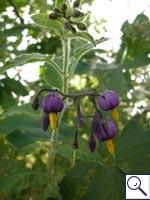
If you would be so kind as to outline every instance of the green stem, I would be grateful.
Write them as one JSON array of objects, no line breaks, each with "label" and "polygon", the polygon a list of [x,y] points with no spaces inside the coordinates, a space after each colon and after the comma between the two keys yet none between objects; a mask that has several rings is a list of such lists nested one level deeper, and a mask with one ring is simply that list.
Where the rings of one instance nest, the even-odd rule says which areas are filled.
[{"label": "green stem", "polygon": [[63,51],[63,78],[62,76],[63,80],[63,85],[62,92],[68,93],[68,70],[69,64],[70,48],[70,39],[62,39]]},{"label": "green stem", "polygon": [[74,168],[75,164],[76,152],[76,150],[77,149],[73,150],[73,156],[72,165]]},{"label": "green stem", "polygon": [[[63,53],[63,69],[62,73],[61,71],[58,72],[61,72],[62,76],[63,83],[62,92],[66,93],[67,95],[68,93],[68,69],[69,63],[70,47],[70,40],[68,39],[62,39]],[[56,129],[52,131],[52,133],[50,141],[51,146],[50,148],[48,164],[48,171],[49,181],[52,176],[52,172],[54,164],[55,154],[55,153],[57,142],[58,133],[59,129]],[[58,128],[62,117],[64,113],[65,107],[62,112],[61,112],[59,116],[58,126]]]},{"label": "green stem", "polygon": [[57,140],[57,129],[56,129],[52,131],[52,134],[50,140],[50,148],[49,152],[48,167],[48,176],[50,182],[50,178],[52,177],[52,172],[54,163],[55,153],[55,148]]}]

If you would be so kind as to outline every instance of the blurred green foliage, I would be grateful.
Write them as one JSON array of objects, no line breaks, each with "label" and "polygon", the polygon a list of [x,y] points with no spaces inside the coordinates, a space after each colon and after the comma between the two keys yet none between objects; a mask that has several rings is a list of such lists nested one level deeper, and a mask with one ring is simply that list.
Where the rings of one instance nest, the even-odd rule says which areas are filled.
[{"label": "blurred green foliage", "polygon": [[[70,93],[88,91],[101,92],[107,88],[117,91],[120,97],[120,104],[119,111],[121,120],[118,126],[118,136],[114,140],[116,153],[114,158],[108,152],[104,143],[99,143],[95,153],[90,153],[87,147],[87,135],[90,131],[90,119],[86,120],[87,127],[84,133],[80,133],[79,142],[79,149],[76,153],[76,165],[72,168],[72,153],[71,145],[75,129],[74,127],[76,114],[73,103],[67,109],[63,117],[60,128],[60,133],[56,152],[55,169],[53,172],[53,179],[49,181],[47,175],[47,160],[49,148],[49,134],[42,132],[41,125],[41,111],[35,112],[31,110],[31,103],[33,99],[33,95],[42,88],[46,86],[53,85],[60,88],[62,85],[60,78],[52,63],[53,54],[59,56],[55,63],[60,64],[61,48],[61,44],[60,40],[53,31],[37,26],[26,19],[24,13],[27,9],[30,15],[38,12],[48,14],[53,5],[48,5],[46,0],[44,1],[35,0],[31,1],[7,0],[9,1],[0,1],[0,63],[3,67],[0,68],[1,75],[0,78],[0,200],[6,200],[10,199],[19,200],[56,200],[60,199],[69,200],[100,200],[121,200],[125,198],[125,174],[150,174],[150,152],[149,148],[150,144],[150,100],[149,102],[150,94],[149,88],[150,80],[150,71],[149,67],[150,61],[150,21],[148,17],[142,13],[138,15],[132,23],[125,21],[121,28],[122,34],[120,48],[117,52],[109,51],[109,52],[104,49],[95,48],[90,51],[93,40],[87,35],[80,35],[82,40],[73,38],[71,54],[75,56],[78,60],[83,52],[84,56],[79,61],[74,75],[69,83],[69,89]],[[40,61],[39,79],[33,82],[23,81],[20,73],[21,67],[16,68],[15,67],[26,63]],[[84,112],[92,113],[92,109],[91,105],[86,99],[81,102]],[[14,67],[16,70],[15,75],[11,78],[7,70]],[[27,40],[27,45],[19,49],[19,46],[23,40]],[[29,103],[22,101],[21,97],[28,97]],[[60,0],[55,2],[58,6],[64,1]],[[41,18],[37,19],[42,23],[45,18]],[[84,1],[91,4],[95,1]],[[90,15],[85,19],[88,22]],[[95,21],[96,27],[99,23]],[[12,11],[12,15],[8,14]],[[33,94],[29,93],[33,90]],[[89,40],[91,44],[87,43]]]}]

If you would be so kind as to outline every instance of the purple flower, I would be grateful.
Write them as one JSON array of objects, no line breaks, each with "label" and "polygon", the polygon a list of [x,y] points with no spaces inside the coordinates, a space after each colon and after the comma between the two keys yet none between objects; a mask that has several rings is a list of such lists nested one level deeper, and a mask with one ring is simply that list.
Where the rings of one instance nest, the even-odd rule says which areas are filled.
[{"label": "purple flower", "polygon": [[49,119],[49,115],[46,113],[44,113],[42,119],[42,125],[41,123],[43,131],[46,131],[48,129],[50,121]]},{"label": "purple flower", "polygon": [[116,92],[109,90],[107,90],[107,91],[100,95],[98,101],[99,106],[104,110],[110,110],[118,106],[119,104],[119,98],[117,94],[116,93]]},{"label": "purple flower", "polygon": [[115,136],[117,132],[116,126],[115,125],[113,121],[109,119],[105,122],[101,123],[101,126],[100,124],[99,128],[95,134],[96,134],[96,138],[100,141],[108,140],[109,139]]},{"label": "purple flower", "polygon": [[91,133],[89,136],[88,141],[88,146],[91,152],[94,152],[96,147],[96,142],[94,134]]},{"label": "purple flower", "polygon": [[64,106],[64,104],[62,98],[59,97],[58,94],[51,93],[46,96],[44,98],[42,102],[42,108],[44,112],[49,113],[53,113],[51,112],[57,113],[61,111],[62,111],[62,110]]}]

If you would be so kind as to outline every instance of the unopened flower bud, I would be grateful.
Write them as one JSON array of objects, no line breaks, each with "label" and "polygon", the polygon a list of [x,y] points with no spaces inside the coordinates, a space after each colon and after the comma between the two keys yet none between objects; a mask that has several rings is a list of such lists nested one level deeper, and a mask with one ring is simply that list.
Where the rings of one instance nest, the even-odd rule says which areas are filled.
[{"label": "unopened flower bud", "polygon": [[56,13],[61,13],[61,12],[58,8],[54,8],[53,11]]},{"label": "unopened flower bud", "polygon": [[67,4],[66,3],[62,3],[61,5],[61,9],[63,13],[65,13],[67,9]]},{"label": "unopened flower bud", "polygon": [[43,131],[46,131],[48,129],[50,121],[49,120],[49,115],[46,113],[44,113],[42,119],[42,127]]},{"label": "unopened flower bud", "polygon": [[101,119],[102,121],[101,117],[102,119],[101,113],[97,110],[96,109],[95,114],[92,120],[92,124],[91,129],[92,127],[91,131],[92,129],[92,133],[96,134],[98,132],[101,125]]},{"label": "unopened flower bud", "polygon": [[96,147],[96,142],[94,134],[90,134],[89,137],[88,142],[88,146],[91,152],[94,152]]},{"label": "unopened flower bud", "polygon": [[73,16],[74,18],[83,17],[84,16],[84,12],[83,14],[80,10],[74,9],[73,12]]},{"label": "unopened flower bud", "polygon": [[32,106],[33,110],[37,110],[39,107],[39,96],[37,95],[33,101]]},{"label": "unopened flower bud", "polygon": [[49,15],[49,19],[57,19],[58,17],[57,13],[55,12],[51,12]]},{"label": "unopened flower bud", "polygon": [[63,25],[64,29],[71,30],[71,26],[70,22],[66,21],[66,23],[65,21]]},{"label": "unopened flower bud", "polygon": [[79,30],[85,31],[87,28],[87,26],[83,23],[77,23],[77,26]]},{"label": "unopened flower bud", "polygon": [[80,3],[80,0],[76,0],[73,4],[73,8],[79,7]]}]

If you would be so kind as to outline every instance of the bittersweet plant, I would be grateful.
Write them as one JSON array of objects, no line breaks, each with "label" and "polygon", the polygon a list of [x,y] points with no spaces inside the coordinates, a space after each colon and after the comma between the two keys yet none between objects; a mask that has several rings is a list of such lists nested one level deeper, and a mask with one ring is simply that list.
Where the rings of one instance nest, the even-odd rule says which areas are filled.
[{"label": "bittersweet plant", "polygon": [[[49,155],[48,168],[48,173],[50,178],[52,172],[55,155],[55,149],[57,144],[57,140],[59,132],[59,125],[66,108],[66,98],[72,98],[75,104],[76,108],[77,116],[75,128],[75,133],[72,144],[73,152],[73,167],[75,163],[75,153],[78,148],[78,131],[84,129],[85,125],[84,117],[87,117],[82,114],[80,107],[80,99],[85,97],[89,97],[89,99],[92,103],[94,108],[94,113],[90,117],[92,118],[91,123],[91,130],[88,139],[87,143],[90,151],[94,153],[96,146],[96,139],[99,141],[106,141],[107,147],[110,153],[114,156],[114,147],[111,138],[115,136],[117,131],[115,123],[112,120],[108,119],[105,120],[100,109],[107,110],[105,111],[112,110],[112,117],[117,121],[119,120],[119,116],[117,112],[116,108],[119,104],[119,99],[116,93],[113,91],[108,90],[101,94],[97,93],[89,92],[90,93],[70,94],[69,91],[68,84],[74,74],[74,72],[78,63],[79,59],[81,59],[83,55],[89,51],[99,43],[105,41],[104,37],[99,39],[100,40],[95,41],[93,37],[88,33],[87,29],[87,25],[83,23],[85,15],[80,9],[80,1],[76,0],[76,1],[58,4],[56,2],[54,7],[49,15],[45,14],[37,14],[32,16],[33,21],[38,25],[44,28],[52,29],[61,41],[62,50],[61,65],[57,63],[57,59],[55,56],[51,56],[51,60],[48,59],[47,62],[50,63],[50,66],[55,72],[54,76],[59,79],[54,86],[53,84],[52,87],[43,89],[36,95],[32,105],[33,109],[36,110],[41,106],[43,111],[42,124],[42,129],[45,131],[49,130],[51,138],[50,140],[51,146]],[[75,50],[73,56],[72,53],[71,44],[74,38],[87,41],[84,45]],[[40,104],[39,96],[47,91],[47,93]]]}]

